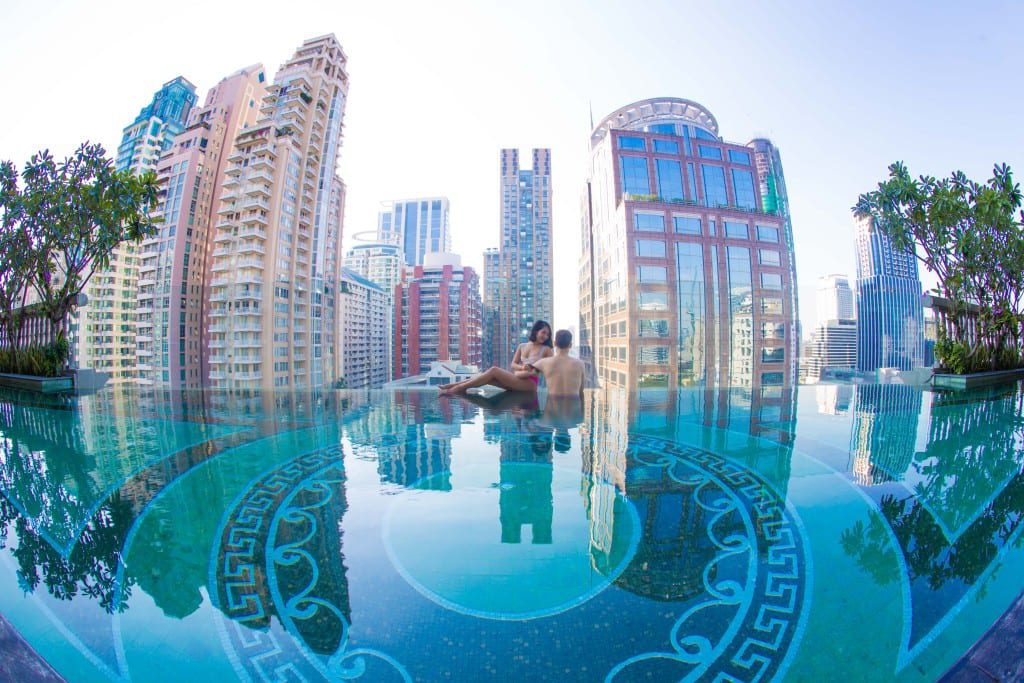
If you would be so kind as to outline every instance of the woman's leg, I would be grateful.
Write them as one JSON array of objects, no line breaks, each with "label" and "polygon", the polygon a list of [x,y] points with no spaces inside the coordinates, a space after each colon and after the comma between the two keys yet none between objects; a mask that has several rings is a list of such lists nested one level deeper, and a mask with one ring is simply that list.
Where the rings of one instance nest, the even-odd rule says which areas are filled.
[{"label": "woman's leg", "polygon": [[516,377],[513,373],[497,367],[493,367],[473,378],[440,389],[444,393],[460,393],[472,388],[490,384],[512,391],[535,391],[537,386],[533,381]]}]

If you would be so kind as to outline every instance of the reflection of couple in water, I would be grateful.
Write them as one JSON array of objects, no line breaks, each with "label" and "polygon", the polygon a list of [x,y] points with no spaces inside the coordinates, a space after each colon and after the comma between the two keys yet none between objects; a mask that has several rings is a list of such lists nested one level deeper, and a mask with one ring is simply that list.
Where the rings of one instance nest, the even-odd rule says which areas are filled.
[{"label": "reflection of couple in water", "polygon": [[509,370],[493,367],[465,381],[439,386],[441,394],[455,394],[464,393],[470,388],[492,385],[510,392],[526,392],[535,394],[538,389],[540,377],[544,376],[549,396],[582,395],[584,375],[583,363],[569,355],[572,344],[572,333],[567,330],[560,330],[553,336],[554,346],[553,350],[551,327],[546,321],[538,320],[533,325],[528,341],[520,344],[515,353]]}]

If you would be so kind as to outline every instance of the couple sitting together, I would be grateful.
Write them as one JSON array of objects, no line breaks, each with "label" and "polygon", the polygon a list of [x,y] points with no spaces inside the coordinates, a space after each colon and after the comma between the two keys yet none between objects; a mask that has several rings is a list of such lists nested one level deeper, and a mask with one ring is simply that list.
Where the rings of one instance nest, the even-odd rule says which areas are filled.
[{"label": "couple sitting together", "polygon": [[537,392],[540,376],[545,378],[549,396],[582,395],[584,379],[584,366],[582,362],[569,356],[572,343],[572,333],[567,330],[559,330],[554,336],[554,351],[552,347],[551,325],[541,319],[534,323],[528,341],[518,346],[511,364],[511,371],[495,366],[465,381],[438,387],[442,394],[465,393],[469,388],[491,385],[510,391],[527,392]]}]

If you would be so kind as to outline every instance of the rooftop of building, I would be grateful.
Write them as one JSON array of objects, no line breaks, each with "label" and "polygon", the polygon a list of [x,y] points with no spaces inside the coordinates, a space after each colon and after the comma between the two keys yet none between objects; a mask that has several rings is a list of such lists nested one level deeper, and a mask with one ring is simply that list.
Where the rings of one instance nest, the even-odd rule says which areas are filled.
[{"label": "rooftop of building", "polygon": [[719,132],[718,122],[710,111],[702,105],[691,100],[673,97],[659,97],[638,101],[617,109],[602,119],[593,130],[591,138],[592,145],[596,145],[613,129],[637,130],[644,126],[660,123],[683,122],[697,125],[718,136]]}]

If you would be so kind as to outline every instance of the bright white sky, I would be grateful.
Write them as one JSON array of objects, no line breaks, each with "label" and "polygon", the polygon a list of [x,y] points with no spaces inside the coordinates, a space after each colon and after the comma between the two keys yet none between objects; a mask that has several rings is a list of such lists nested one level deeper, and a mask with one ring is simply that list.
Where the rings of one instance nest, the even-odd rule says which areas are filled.
[{"label": "bright white sky", "polygon": [[465,262],[480,269],[484,248],[497,245],[499,226],[498,152],[501,147],[552,147],[556,326],[576,325],[580,192],[585,178],[591,104],[595,120],[628,103],[653,96],[678,96],[698,101],[715,113],[725,139],[742,143],[755,136],[769,136],[781,150],[792,205],[803,329],[813,326],[816,278],[831,273],[854,275],[853,223],[849,207],[885,175],[888,163],[902,158],[914,173],[945,175],[958,167],[974,178],[988,178],[994,162],[1006,162],[1024,174],[1024,91],[1022,87],[1024,4],[1009,2],[907,4],[903,9],[872,1],[834,9],[818,1],[788,3],[573,0],[357,2],[119,2],[87,3],[5,0],[0,7],[0,157],[20,164],[41,147],[63,157],[85,140],[102,142],[112,154],[123,130],[162,83],[181,74],[197,85],[200,102],[219,79],[244,65],[262,61],[270,77],[304,39],[333,31],[349,56],[350,93],[339,169],[349,188],[345,235],[375,228],[378,202],[392,198],[445,195],[451,199],[453,243]]}]

